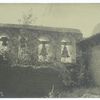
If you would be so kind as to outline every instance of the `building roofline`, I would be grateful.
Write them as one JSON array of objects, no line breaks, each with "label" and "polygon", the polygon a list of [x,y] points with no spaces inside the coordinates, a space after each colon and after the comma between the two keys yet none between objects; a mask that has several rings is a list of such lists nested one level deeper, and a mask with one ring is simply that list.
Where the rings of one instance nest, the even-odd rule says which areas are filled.
[{"label": "building roofline", "polygon": [[80,33],[82,32],[78,29],[72,28],[62,28],[56,27],[42,26],[29,25],[17,24],[4,24],[0,23],[0,27],[11,28],[25,28],[26,26],[26,29],[30,29],[34,30],[32,29],[37,30],[41,30],[48,31],[61,32],[67,32],[76,33]]}]

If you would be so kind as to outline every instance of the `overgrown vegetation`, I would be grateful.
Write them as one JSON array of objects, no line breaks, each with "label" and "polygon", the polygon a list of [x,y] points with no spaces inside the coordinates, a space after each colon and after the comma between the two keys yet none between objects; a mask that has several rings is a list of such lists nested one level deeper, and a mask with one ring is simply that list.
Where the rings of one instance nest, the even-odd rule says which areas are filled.
[{"label": "overgrown vegetation", "polygon": [[[11,67],[11,61],[9,58],[9,54],[6,54],[7,60],[4,60],[2,56],[0,58],[0,88],[3,92],[6,98],[7,97],[40,97],[51,97],[49,98],[56,97],[61,97],[63,92],[67,93],[72,91],[76,88],[80,88],[84,87],[89,86],[89,82],[91,81],[89,76],[89,72],[86,68],[85,66],[81,65],[81,66],[74,64],[54,64],[40,65],[41,67],[39,68],[34,67],[34,65],[30,67],[19,66]],[[46,66],[47,67],[42,67],[44,66]]]}]

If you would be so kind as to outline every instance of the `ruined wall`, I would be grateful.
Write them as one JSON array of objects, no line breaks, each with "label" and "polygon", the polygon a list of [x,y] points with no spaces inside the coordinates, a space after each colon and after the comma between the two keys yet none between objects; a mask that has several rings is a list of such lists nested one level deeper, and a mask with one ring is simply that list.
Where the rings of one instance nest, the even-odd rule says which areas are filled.
[{"label": "ruined wall", "polygon": [[[35,29],[21,28],[17,28],[9,27],[11,28],[4,27],[0,27],[0,35],[7,35],[9,38],[8,45],[7,45],[9,49],[8,51],[9,57],[10,58],[12,63],[14,64],[18,63],[19,64],[33,65],[34,64],[41,64],[45,62],[46,61],[48,63],[56,63],[54,62],[62,63],[60,62],[67,63],[76,63],[76,57],[78,52],[75,50],[77,50],[76,47],[77,42],[79,42],[82,38],[82,34],[80,33],[62,32],[55,31],[49,30],[41,30]],[[48,58],[41,58],[41,52],[39,52],[43,49],[43,45],[44,45],[47,53],[47,55],[44,53],[47,57]],[[65,55],[63,53],[63,57],[66,55],[66,60],[65,59],[61,60],[62,54],[64,47],[65,49],[64,53],[68,52],[67,56],[65,53]],[[40,61],[39,62],[40,58],[45,61]]]}]

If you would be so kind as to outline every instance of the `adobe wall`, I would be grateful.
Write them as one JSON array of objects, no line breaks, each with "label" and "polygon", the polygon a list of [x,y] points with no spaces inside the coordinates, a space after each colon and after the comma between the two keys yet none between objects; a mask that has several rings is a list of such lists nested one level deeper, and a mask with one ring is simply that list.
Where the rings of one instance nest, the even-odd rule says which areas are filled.
[{"label": "adobe wall", "polygon": [[95,45],[97,46],[93,46],[91,49],[90,47],[88,53],[89,51],[89,62],[88,66],[90,70],[90,71],[92,74],[92,76],[97,86],[98,84],[100,87],[100,45]]},{"label": "adobe wall", "polygon": [[12,61],[12,63],[19,63],[19,61],[21,61],[19,57],[18,59],[19,45],[20,45],[19,36],[23,36],[26,37],[27,43],[26,41],[27,47],[25,50],[26,50],[29,58],[27,59],[31,60],[27,63],[30,64],[34,64],[38,63],[38,46],[40,42],[39,41],[40,38],[47,38],[49,40],[50,50],[51,55],[50,62],[60,62],[61,64],[61,41],[63,40],[70,41],[71,43],[72,48],[71,51],[71,56],[73,63],[76,63],[76,57],[78,52],[76,50],[76,43],[80,41],[82,38],[82,34],[80,33],[63,32],[61,32],[46,30],[29,29],[15,28],[11,27],[13,28],[0,27],[0,35],[4,35],[9,37],[9,46],[8,44],[9,50],[9,56]]}]

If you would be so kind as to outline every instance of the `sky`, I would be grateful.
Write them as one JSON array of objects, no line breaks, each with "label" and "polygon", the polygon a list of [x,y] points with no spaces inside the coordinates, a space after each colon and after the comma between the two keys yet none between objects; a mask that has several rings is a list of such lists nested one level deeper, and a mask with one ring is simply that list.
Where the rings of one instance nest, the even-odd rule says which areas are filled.
[{"label": "sky", "polygon": [[32,25],[38,25],[54,27],[72,28],[74,28],[78,29],[82,32],[84,37],[88,37],[94,34],[93,31],[97,24],[100,23],[100,4],[70,4],[66,3],[62,4],[34,4],[30,3],[32,4],[0,4],[0,23],[17,24],[21,23],[18,20],[22,18],[23,14],[28,14],[30,9],[32,9],[31,12],[33,16],[33,21]]}]

